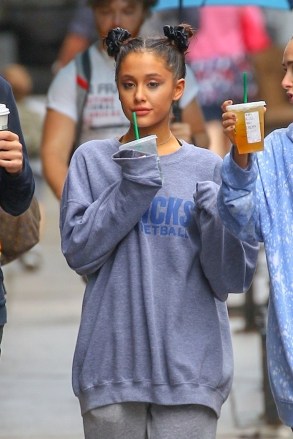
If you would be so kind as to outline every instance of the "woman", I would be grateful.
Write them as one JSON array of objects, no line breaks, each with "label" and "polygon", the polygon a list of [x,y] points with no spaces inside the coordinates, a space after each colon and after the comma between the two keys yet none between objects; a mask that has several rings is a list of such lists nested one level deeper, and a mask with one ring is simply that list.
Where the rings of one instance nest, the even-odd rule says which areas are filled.
[{"label": "woman", "polygon": [[[144,39],[138,38],[129,39],[130,33],[120,28],[111,31],[106,40],[109,55],[116,58],[116,80],[122,108],[131,125],[120,138],[90,141],[80,146],[72,157],[62,197],[60,222],[62,250],[70,267],[88,278],[73,366],[73,388],[80,402],[86,439],[113,439],[119,437],[131,439],[145,439],[147,430],[150,438],[214,439],[222,405],[230,392],[233,370],[232,351],[226,299],[230,291],[242,292],[248,288],[253,275],[257,254],[257,246],[244,245],[223,228],[216,209],[216,196],[220,180],[221,158],[211,152],[177,139],[170,129],[170,115],[173,104],[181,98],[185,84],[185,53],[188,47],[188,39],[193,33],[188,25],[173,27],[165,26],[165,37]],[[135,138],[135,127],[131,122],[135,111],[141,138],[153,134],[157,136],[157,154],[125,149]]]},{"label": "woman", "polygon": [[[293,302],[292,297],[293,273],[292,266],[293,254],[291,241],[293,217],[293,204],[292,200],[293,186],[292,170],[293,156],[293,123],[286,128],[278,129],[270,133],[265,139],[265,150],[256,154],[239,154],[234,146],[231,153],[225,157],[222,174],[223,180],[219,196],[219,209],[223,222],[230,231],[244,241],[257,241],[264,242],[270,280],[270,296],[268,312],[267,349],[268,369],[271,387],[280,418],[288,426],[293,427],[293,340],[292,336],[293,328]],[[286,45],[283,57],[283,66],[285,73],[282,83],[290,104],[293,104],[293,38]],[[235,143],[234,133],[236,116],[233,112],[226,111],[226,106],[232,101],[226,101],[223,105],[224,112],[223,117],[224,130],[231,142]]]}]

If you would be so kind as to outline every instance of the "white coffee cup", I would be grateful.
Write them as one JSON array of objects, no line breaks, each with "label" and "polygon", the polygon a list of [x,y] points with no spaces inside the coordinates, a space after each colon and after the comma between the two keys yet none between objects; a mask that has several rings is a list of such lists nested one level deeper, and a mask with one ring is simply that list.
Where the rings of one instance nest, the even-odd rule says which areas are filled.
[{"label": "white coffee cup", "polygon": [[0,104],[0,130],[7,130],[8,128],[8,116],[10,112],[8,108],[7,108],[5,104]]}]

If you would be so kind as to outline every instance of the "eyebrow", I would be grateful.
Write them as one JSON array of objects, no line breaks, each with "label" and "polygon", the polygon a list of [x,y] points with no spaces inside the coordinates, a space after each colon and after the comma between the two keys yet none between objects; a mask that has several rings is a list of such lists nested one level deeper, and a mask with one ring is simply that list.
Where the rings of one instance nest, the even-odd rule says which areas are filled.
[{"label": "eyebrow", "polygon": [[[164,77],[160,74],[156,73],[149,73],[151,74],[146,74],[146,78],[162,78]],[[134,76],[127,74],[122,75],[122,78],[125,79],[130,79],[135,78]]]}]

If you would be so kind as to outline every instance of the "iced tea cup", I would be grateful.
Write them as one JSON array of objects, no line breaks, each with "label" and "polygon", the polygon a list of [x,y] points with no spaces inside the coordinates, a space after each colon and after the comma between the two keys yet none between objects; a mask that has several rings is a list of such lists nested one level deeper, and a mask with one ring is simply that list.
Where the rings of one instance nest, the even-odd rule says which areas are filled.
[{"label": "iced tea cup", "polygon": [[7,130],[8,128],[8,116],[10,112],[8,108],[7,108],[5,104],[0,104],[0,131],[3,130]]},{"label": "iced tea cup", "polygon": [[235,142],[239,154],[244,154],[262,151],[264,148],[264,125],[265,101],[259,101],[257,102],[253,102],[238,104],[228,105],[226,109],[236,114],[237,119],[235,129]]},{"label": "iced tea cup", "polygon": [[147,154],[156,154],[157,156],[157,136],[155,135],[148,135],[150,136],[143,137],[139,139],[123,144],[119,147],[119,151],[127,149],[138,151]]}]

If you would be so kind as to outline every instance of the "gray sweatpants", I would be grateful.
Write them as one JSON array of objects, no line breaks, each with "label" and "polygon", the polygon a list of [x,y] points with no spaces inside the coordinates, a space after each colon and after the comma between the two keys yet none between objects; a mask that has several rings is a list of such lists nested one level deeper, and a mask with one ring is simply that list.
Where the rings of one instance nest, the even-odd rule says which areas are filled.
[{"label": "gray sweatpants", "polygon": [[123,403],[105,406],[98,408],[86,413],[83,417],[85,439],[216,439],[217,418],[215,412],[206,406],[196,405],[164,406],[154,404],[138,403]]}]

